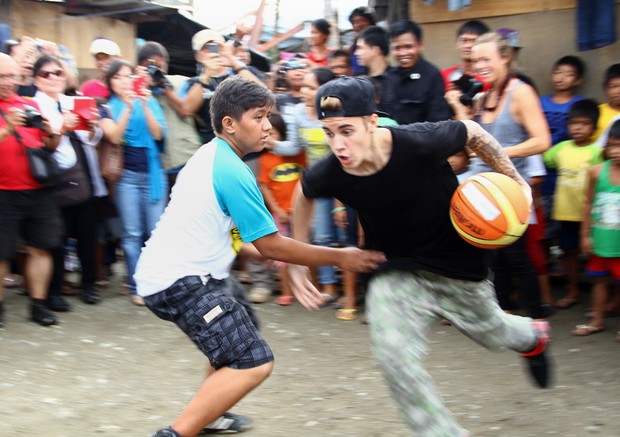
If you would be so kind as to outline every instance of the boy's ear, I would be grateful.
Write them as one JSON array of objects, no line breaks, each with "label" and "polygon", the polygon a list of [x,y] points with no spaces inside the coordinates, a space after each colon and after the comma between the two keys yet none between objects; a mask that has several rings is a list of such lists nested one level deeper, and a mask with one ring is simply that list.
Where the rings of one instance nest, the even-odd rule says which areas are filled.
[{"label": "boy's ear", "polygon": [[222,120],[222,127],[224,132],[228,134],[234,134],[235,128],[234,123],[234,119],[230,116],[224,116]]}]

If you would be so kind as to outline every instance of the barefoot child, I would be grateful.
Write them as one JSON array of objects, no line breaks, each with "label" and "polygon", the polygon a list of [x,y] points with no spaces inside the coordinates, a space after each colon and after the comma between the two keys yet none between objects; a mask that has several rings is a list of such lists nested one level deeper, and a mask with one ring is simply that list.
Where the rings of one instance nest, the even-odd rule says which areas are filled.
[{"label": "barefoot child", "polygon": [[602,149],[593,141],[592,136],[596,128],[599,112],[596,102],[586,99],[575,102],[571,107],[568,116],[568,130],[571,140],[561,142],[543,154],[545,164],[549,167],[557,169],[558,175],[552,213],[552,218],[559,223],[559,244],[565,255],[564,260],[567,269],[568,289],[566,295],[557,302],[556,307],[563,309],[568,308],[578,302],[580,297],[579,282],[579,266],[578,261],[580,228],[582,219],[588,168],[601,162]]}]

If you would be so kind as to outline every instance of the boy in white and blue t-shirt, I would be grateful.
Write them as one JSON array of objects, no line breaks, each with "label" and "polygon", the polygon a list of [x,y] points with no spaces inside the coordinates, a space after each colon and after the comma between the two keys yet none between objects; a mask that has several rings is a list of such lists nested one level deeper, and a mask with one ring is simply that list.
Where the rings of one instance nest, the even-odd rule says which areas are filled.
[{"label": "boy in white and blue t-shirt", "polygon": [[[207,357],[212,371],[188,406],[170,427],[156,432],[153,437],[189,437],[198,435],[206,426],[223,416],[230,424],[240,417],[225,412],[270,375],[274,358],[271,350],[257,329],[258,323],[242,287],[229,273],[232,262],[241,250],[252,254],[295,264],[318,265],[337,265],[345,270],[364,271],[374,268],[385,259],[382,254],[353,248],[337,249],[308,245],[280,235],[259,191],[254,175],[241,159],[246,154],[262,150],[266,145],[271,127],[268,116],[274,104],[273,96],[267,89],[253,82],[233,76],[219,85],[211,99],[211,120],[217,137],[199,149],[182,170],[172,191],[170,202],[141,254],[135,276],[139,294],[143,297],[148,308],[162,319],[172,321],[179,326]],[[312,296],[319,297],[319,291],[307,284]]]}]

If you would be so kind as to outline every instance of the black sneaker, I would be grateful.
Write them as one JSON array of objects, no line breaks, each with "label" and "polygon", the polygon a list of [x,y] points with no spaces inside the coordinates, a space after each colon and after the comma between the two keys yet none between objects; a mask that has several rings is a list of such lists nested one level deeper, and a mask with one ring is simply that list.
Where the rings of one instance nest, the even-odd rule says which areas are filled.
[{"label": "black sneaker", "polygon": [[169,427],[170,428],[161,429],[152,434],[150,437],[182,437],[181,435],[176,432],[176,431]]},{"label": "black sneaker", "polygon": [[244,432],[251,429],[252,420],[248,417],[227,412],[203,429],[203,431],[198,435],[211,434],[219,434]]},{"label": "black sneaker", "polygon": [[58,312],[68,312],[71,308],[70,304],[61,296],[54,295],[52,296],[48,296],[46,300],[46,304],[47,308],[53,311]]},{"label": "black sneaker", "polygon": [[530,373],[539,387],[546,388],[551,384],[551,362],[546,353],[547,347],[549,343],[547,337],[544,335],[538,338],[537,343],[533,350],[529,352],[520,354],[526,359],[529,366]]},{"label": "black sneaker", "polygon": [[43,326],[48,326],[56,324],[58,320],[55,315],[42,304],[38,303],[31,303],[31,320]]},{"label": "black sneaker", "polygon": [[100,300],[100,296],[97,290],[93,287],[85,287],[81,292],[81,298],[84,303],[89,304],[97,304]]}]

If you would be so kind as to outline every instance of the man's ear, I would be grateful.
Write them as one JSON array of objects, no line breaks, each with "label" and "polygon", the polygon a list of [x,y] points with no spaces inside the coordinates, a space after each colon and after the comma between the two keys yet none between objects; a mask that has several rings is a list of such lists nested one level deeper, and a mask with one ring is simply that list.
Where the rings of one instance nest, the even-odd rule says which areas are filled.
[{"label": "man's ear", "polygon": [[234,134],[235,130],[235,123],[234,119],[230,116],[224,116],[222,120],[222,128],[224,132],[230,135]]}]

